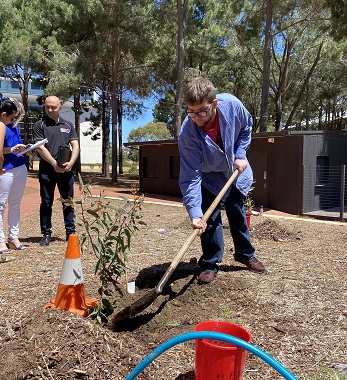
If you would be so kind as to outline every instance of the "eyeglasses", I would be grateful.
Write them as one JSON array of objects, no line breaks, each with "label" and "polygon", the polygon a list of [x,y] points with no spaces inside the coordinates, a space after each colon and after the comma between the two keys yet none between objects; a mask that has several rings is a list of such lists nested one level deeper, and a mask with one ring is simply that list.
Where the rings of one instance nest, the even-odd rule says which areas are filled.
[{"label": "eyeglasses", "polygon": [[210,109],[213,103],[211,103],[206,109],[198,112],[188,111],[187,113],[190,118],[195,118],[196,116],[201,117],[205,117],[207,116]]}]

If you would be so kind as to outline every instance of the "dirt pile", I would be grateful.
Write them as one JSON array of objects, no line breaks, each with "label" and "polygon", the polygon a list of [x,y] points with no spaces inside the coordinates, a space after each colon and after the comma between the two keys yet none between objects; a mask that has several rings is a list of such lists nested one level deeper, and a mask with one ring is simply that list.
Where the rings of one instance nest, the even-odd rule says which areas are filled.
[{"label": "dirt pile", "polygon": [[[190,331],[201,321],[215,319],[233,322],[247,329],[252,334],[252,342],[277,360],[300,379],[342,379],[347,376],[347,305],[346,273],[347,225],[301,220],[271,219],[265,216],[252,218],[251,236],[257,250],[257,257],[266,265],[267,275],[252,274],[242,265],[235,262],[229,251],[233,244],[225,228],[226,251],[217,278],[212,284],[203,286],[197,284],[197,267],[192,258],[200,257],[200,245],[198,239],[193,243],[161,295],[142,313],[120,325],[99,326],[94,321],[61,311],[41,308],[54,296],[57,289],[66,247],[60,204],[54,203],[54,235],[49,247],[38,247],[40,235],[37,211],[22,221],[22,241],[29,246],[25,251],[16,253],[16,261],[0,266],[1,284],[0,305],[0,379],[13,380],[24,379],[43,380],[83,379],[94,380],[124,379],[137,364],[161,344],[171,338]],[[136,294],[126,294],[116,305],[117,311],[145,294],[155,286],[191,231],[185,210],[179,207],[145,204],[142,211],[146,223],[132,240],[132,249],[129,255],[129,279],[136,282]],[[137,378],[141,380],[194,379],[194,342],[185,342],[167,351],[148,366]],[[282,379],[280,375],[251,353],[247,359],[244,380]],[[83,253],[82,261],[87,297],[97,298],[98,281],[94,275],[95,259],[90,253]]]},{"label": "dirt pile", "polygon": [[259,240],[272,240],[278,242],[288,240],[301,240],[301,230],[295,231],[285,226],[281,226],[277,221],[271,219],[265,218],[266,219],[257,224],[250,230],[253,238]]}]

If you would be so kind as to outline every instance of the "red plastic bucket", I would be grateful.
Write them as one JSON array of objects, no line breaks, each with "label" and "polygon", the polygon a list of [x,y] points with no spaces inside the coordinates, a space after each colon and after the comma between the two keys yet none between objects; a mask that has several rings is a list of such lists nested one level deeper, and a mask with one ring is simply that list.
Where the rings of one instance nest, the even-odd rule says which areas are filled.
[{"label": "red plastic bucket", "polygon": [[[247,355],[247,351],[228,342],[210,339],[195,339],[195,380],[241,380]],[[199,323],[194,327],[194,331],[204,331],[224,333],[241,339],[247,342],[251,342],[251,334],[243,328],[237,325],[228,322],[211,320]]]}]

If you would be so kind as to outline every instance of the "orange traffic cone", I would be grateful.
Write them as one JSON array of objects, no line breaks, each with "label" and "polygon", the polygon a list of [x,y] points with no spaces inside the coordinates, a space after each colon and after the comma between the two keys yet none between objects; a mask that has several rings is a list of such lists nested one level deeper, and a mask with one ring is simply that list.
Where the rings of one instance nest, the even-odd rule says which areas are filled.
[{"label": "orange traffic cone", "polygon": [[85,317],[97,306],[98,301],[93,299],[86,299],[84,290],[83,277],[80,255],[80,250],[78,236],[72,233],[69,237],[59,284],[56,296],[57,297],[48,303],[42,308],[47,308],[49,307],[62,309],[79,315]]}]

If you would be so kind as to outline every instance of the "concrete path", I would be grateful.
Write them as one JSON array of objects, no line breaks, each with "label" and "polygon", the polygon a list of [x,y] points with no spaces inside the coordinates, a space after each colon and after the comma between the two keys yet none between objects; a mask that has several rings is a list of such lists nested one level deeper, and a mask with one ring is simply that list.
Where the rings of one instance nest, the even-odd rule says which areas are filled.
[{"label": "concrete path", "polygon": [[[28,173],[25,191],[21,205],[21,218],[24,218],[32,212],[39,209],[40,205],[40,200],[39,183],[36,170]],[[92,190],[92,195],[98,196],[102,190],[103,191],[104,196],[117,199],[124,197],[130,200],[132,200],[134,196],[131,188],[123,188],[108,186],[99,186],[99,188]],[[161,195],[153,194],[145,194],[145,202],[154,203],[179,207],[182,207],[182,199],[180,198]],[[264,209],[264,215],[269,216],[288,217],[297,218],[298,216],[285,213],[274,210]],[[79,193],[78,184],[75,183],[75,194],[77,198]],[[59,198],[59,194],[58,189],[56,189],[55,198]],[[5,218],[5,223],[7,223],[7,212]]]},{"label": "concrete path", "polygon": [[[41,200],[40,201],[39,183],[36,172],[30,172],[28,174],[25,191],[21,205],[21,218],[24,218],[33,211],[39,209]],[[100,195],[100,191],[104,191],[104,196],[119,199],[120,197],[124,197],[130,200],[134,197],[130,189],[111,187],[98,186],[100,188],[92,190],[92,194],[96,196]],[[151,202],[182,207],[182,199],[173,197],[150,194],[145,194],[145,202]],[[75,194],[77,197],[79,193],[78,184],[75,184]],[[59,192],[56,188],[55,198],[59,198]],[[5,217],[5,222],[7,222],[7,214]]]}]

